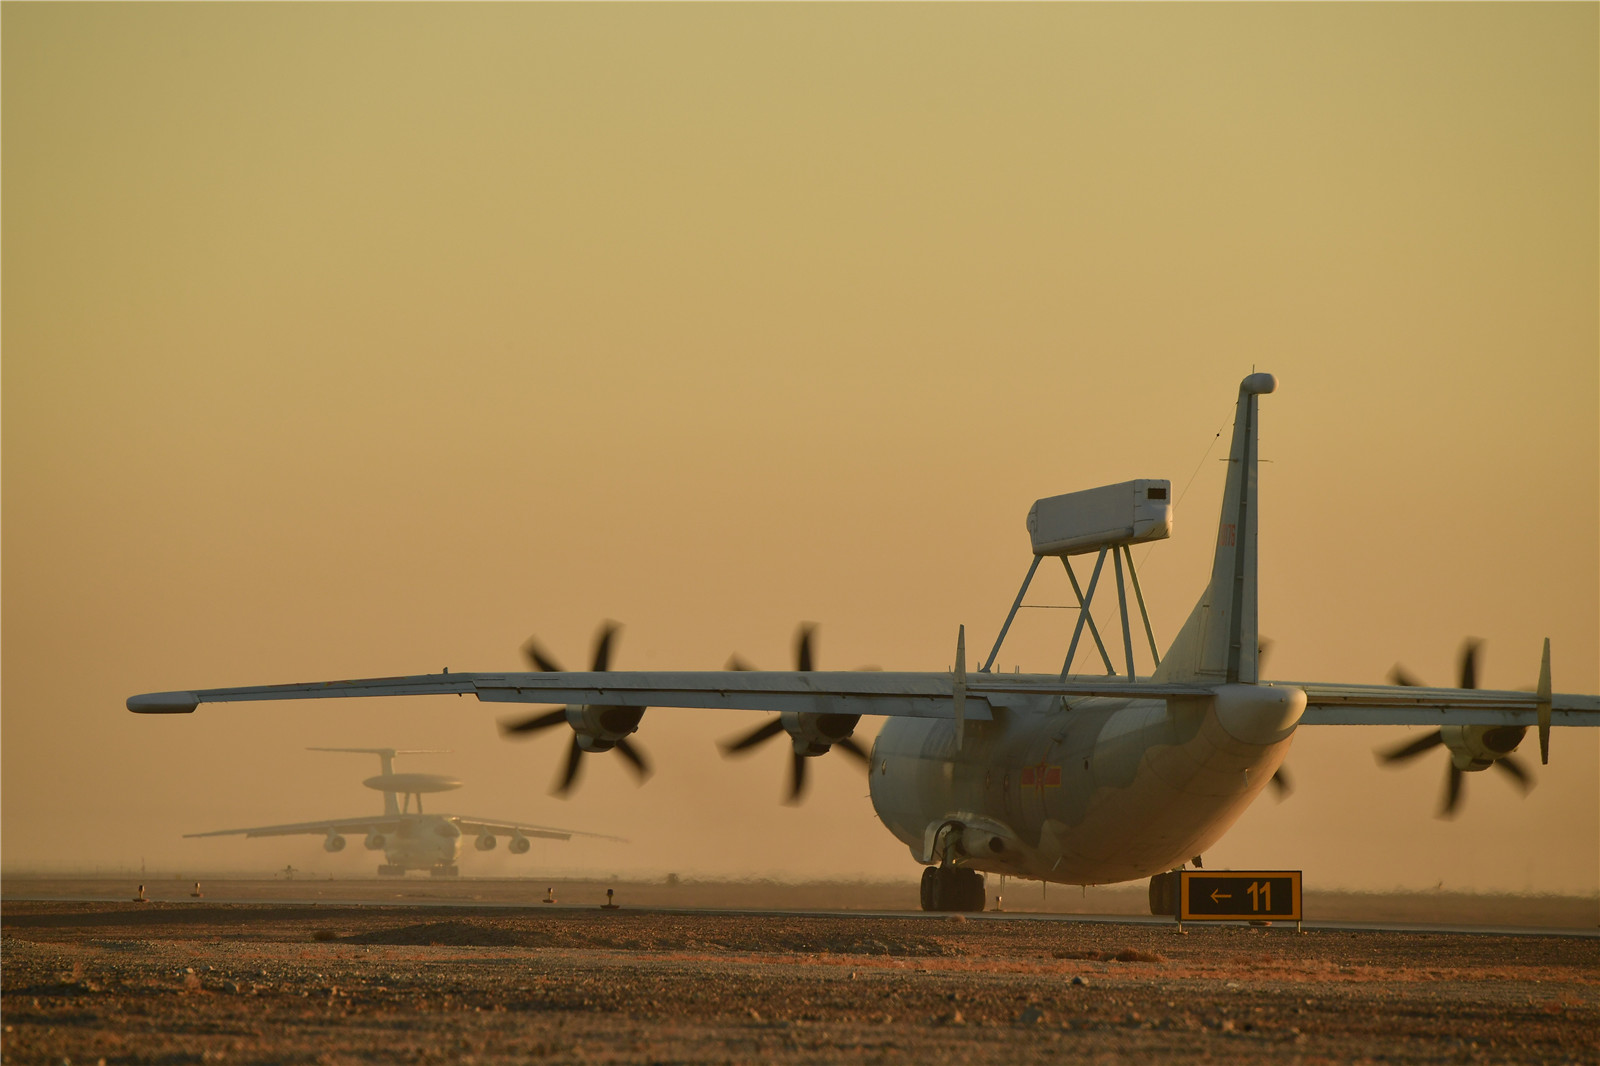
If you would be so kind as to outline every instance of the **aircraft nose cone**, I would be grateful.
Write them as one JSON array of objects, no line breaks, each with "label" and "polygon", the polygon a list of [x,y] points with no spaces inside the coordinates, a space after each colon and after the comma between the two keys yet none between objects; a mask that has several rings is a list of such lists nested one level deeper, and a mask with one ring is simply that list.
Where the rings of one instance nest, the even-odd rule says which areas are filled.
[{"label": "aircraft nose cone", "polygon": [[1218,722],[1229,735],[1246,744],[1266,746],[1284,740],[1293,732],[1306,706],[1307,699],[1304,690],[1288,686],[1224,685],[1217,690],[1215,705]]}]

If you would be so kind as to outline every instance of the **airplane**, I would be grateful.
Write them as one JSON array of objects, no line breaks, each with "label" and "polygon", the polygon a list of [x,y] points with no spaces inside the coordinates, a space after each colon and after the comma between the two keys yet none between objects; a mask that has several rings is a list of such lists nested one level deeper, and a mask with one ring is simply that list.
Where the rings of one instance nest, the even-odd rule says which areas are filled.
[{"label": "airplane", "polygon": [[[1259,676],[1258,591],[1258,424],[1260,399],[1278,387],[1273,375],[1253,372],[1240,383],[1210,580],[1184,625],[1148,677],[1135,676],[1125,605],[1126,676],[1118,675],[1104,651],[1107,677],[1070,674],[1072,649],[1060,674],[1004,674],[966,668],[965,629],[958,627],[954,665],[948,672],[711,671],[705,672],[608,671],[602,660],[589,672],[448,673],[296,684],[160,692],[132,696],[126,706],[135,713],[190,713],[201,703],[468,692],[483,702],[564,705],[506,727],[521,732],[563,724],[572,730],[566,782],[584,756],[616,749],[635,762],[632,737],[648,708],[715,708],[778,712],[779,729],[791,739],[796,765],[846,744],[863,714],[886,718],[868,754],[871,801],[880,820],[923,867],[921,905],[928,911],[977,911],[985,905],[984,873],[1074,885],[1105,884],[1149,878],[1152,913],[1171,913],[1172,872],[1211,848],[1271,782],[1301,726],[1380,725],[1432,727],[1427,744],[1446,748],[1454,771],[1477,772],[1502,762],[1536,727],[1542,762],[1548,763],[1551,727],[1600,726],[1600,697],[1552,692],[1549,643],[1546,639],[1536,691],[1262,680]],[[1112,549],[1120,589],[1127,542],[1098,541],[1100,556],[1087,598],[1079,592],[1080,633],[1106,553]],[[1083,550],[1083,543],[1041,544],[1035,535],[1035,560]]]},{"label": "airplane", "polygon": [[[408,870],[425,869],[434,877],[459,876],[458,858],[464,836],[473,836],[477,851],[493,850],[501,836],[509,837],[508,850],[517,855],[530,851],[530,838],[569,840],[573,835],[622,842],[624,838],[499,820],[448,814],[428,814],[423,811],[422,794],[449,791],[462,786],[459,779],[436,774],[394,772],[393,761],[397,756],[439,753],[430,751],[383,748],[342,748],[310,747],[309,751],[344,752],[378,755],[382,773],[363,781],[364,786],[384,793],[384,811],[381,816],[347,818],[186,834],[185,838],[243,835],[247,837],[324,834],[323,848],[330,853],[344,850],[347,834],[362,835],[365,849],[384,851],[386,862],[377,866],[379,876],[404,876]],[[286,874],[291,880],[295,869],[286,867]]]}]

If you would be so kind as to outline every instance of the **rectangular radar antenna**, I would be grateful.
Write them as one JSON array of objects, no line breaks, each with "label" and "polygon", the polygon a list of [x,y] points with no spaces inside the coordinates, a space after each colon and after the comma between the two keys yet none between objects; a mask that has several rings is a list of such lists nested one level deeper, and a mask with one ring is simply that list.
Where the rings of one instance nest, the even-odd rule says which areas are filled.
[{"label": "rectangular radar antenna", "polygon": [[[1130,581],[1153,659],[1158,666],[1160,659],[1148,613],[1130,550],[1132,545],[1166,539],[1171,535],[1173,512],[1170,481],[1163,479],[1140,479],[1037,500],[1028,513],[1027,522],[1034,557],[994,645],[980,672],[990,673],[1019,610],[1025,606],[1023,600],[1044,556],[1060,557],[1073,589],[1079,615],[1060,676],[1067,677],[1086,623],[1108,674],[1115,677],[1117,672],[1092,616],[1092,601],[1108,551],[1112,555],[1128,680],[1136,678],[1127,588]],[[1082,590],[1068,557],[1093,553],[1098,554],[1087,592]]]}]

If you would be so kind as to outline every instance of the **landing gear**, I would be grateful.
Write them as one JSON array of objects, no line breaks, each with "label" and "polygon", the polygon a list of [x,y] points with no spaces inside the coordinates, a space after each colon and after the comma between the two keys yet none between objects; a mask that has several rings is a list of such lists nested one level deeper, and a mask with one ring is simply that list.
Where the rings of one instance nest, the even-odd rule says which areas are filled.
[{"label": "landing gear", "polygon": [[1178,874],[1174,870],[1151,876],[1149,887],[1149,906],[1151,915],[1171,917],[1177,915]]},{"label": "landing gear", "polygon": [[924,868],[921,883],[921,906],[924,911],[937,912],[980,912],[985,909],[986,893],[984,875],[977,871],[951,866],[931,866]]},{"label": "landing gear", "polygon": [[436,866],[430,868],[430,876],[437,878],[453,878],[459,876],[459,868],[456,864]]},{"label": "landing gear", "polygon": [[379,877],[404,877],[406,870],[406,866],[395,864],[380,864],[377,869]]}]

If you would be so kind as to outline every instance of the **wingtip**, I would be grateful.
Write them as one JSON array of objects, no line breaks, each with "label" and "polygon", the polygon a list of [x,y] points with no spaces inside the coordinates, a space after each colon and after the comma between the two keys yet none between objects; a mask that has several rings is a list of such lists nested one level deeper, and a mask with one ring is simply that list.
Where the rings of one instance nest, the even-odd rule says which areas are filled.
[{"label": "wingtip", "polygon": [[125,703],[130,712],[142,714],[158,714],[191,713],[195,711],[200,701],[194,692],[159,692],[132,696]]}]

